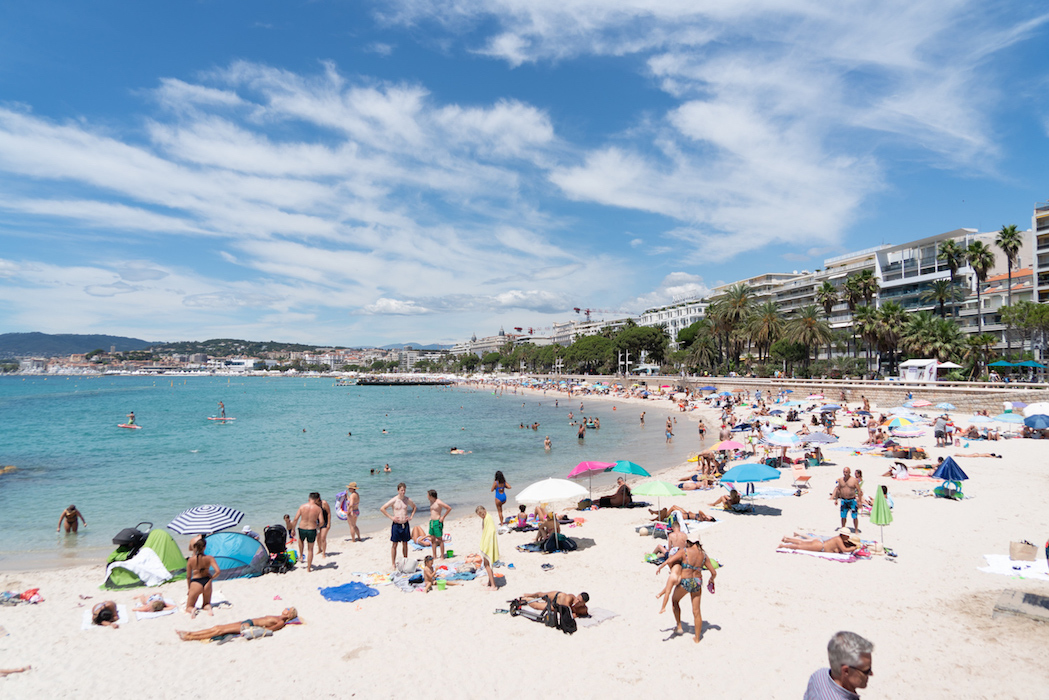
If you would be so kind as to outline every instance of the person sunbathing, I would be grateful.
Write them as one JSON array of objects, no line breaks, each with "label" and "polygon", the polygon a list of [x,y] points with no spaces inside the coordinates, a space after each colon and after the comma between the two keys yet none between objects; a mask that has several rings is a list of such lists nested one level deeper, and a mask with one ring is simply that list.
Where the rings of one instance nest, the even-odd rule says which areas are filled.
[{"label": "person sunbathing", "polygon": [[95,605],[92,610],[92,625],[109,626],[115,629],[119,627],[117,606],[115,601],[104,601]]},{"label": "person sunbathing", "polygon": [[519,598],[521,602],[536,610],[545,611],[548,606],[547,598],[557,604],[568,606],[574,618],[590,616],[586,605],[590,598],[587,592],[583,592],[578,595],[573,595],[558,591],[524,594]]},{"label": "person sunbathing", "polygon": [[176,633],[182,641],[202,641],[224,636],[230,634],[239,634],[245,627],[259,627],[272,632],[278,631],[286,626],[291,621],[297,618],[298,614],[294,607],[284,609],[279,616],[267,616],[256,618],[252,618],[239,622],[216,626],[195,632],[181,631],[176,630]]},{"label": "person sunbathing", "polygon": [[425,547],[431,546],[432,542],[432,538],[422,527],[417,525],[411,531],[411,539],[416,544]]},{"label": "person sunbathing", "polygon": [[904,480],[909,478],[909,473],[908,468],[903,462],[895,461],[893,467],[880,476],[886,477],[890,477],[895,479]]},{"label": "person sunbathing", "polygon": [[712,506],[720,506],[726,510],[740,503],[740,495],[736,489],[732,489],[727,495],[723,495],[713,502],[708,505]]},{"label": "person sunbathing", "polygon": [[849,554],[859,548],[859,544],[854,543],[850,538],[850,531],[846,528],[840,528],[837,536],[823,541],[819,538],[806,536],[795,532],[793,537],[783,537],[779,547],[788,549],[817,552],[845,554]]},{"label": "person sunbathing", "polygon": [[167,610],[173,610],[175,606],[167,603],[161,594],[153,594],[148,597],[141,595],[134,597],[141,603],[140,607],[133,608],[133,612],[161,612]]},{"label": "person sunbathing", "polygon": [[957,453],[952,456],[957,457],[986,458],[1002,458],[1002,456],[994,453]]},{"label": "person sunbathing", "polygon": [[671,517],[671,513],[680,512],[685,520],[710,521],[715,521],[712,517],[708,516],[701,511],[691,512],[677,505],[673,505],[668,509],[660,509],[658,512],[650,509],[649,512],[658,515],[658,518],[653,518],[653,521],[660,520],[665,520]]},{"label": "person sunbathing", "polygon": [[630,488],[626,485],[624,480],[621,477],[617,479],[618,485],[617,491],[612,495],[599,498],[598,506],[602,508],[615,507],[624,507],[629,505],[633,502]]}]

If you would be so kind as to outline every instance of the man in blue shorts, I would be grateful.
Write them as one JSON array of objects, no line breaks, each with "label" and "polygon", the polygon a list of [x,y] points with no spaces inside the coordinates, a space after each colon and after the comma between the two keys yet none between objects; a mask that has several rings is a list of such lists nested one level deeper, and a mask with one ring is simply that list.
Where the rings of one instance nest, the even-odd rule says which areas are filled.
[{"label": "man in blue shorts", "polygon": [[[391,557],[392,567],[396,570],[396,556],[398,543],[402,543],[403,555],[406,559],[408,552],[408,543],[411,538],[410,520],[415,515],[417,508],[415,503],[406,497],[406,484],[402,482],[397,485],[397,494],[381,507],[380,511],[392,521],[391,530]],[[392,514],[387,511],[392,508]]]},{"label": "man in blue shorts", "polygon": [[858,522],[858,500],[862,495],[859,490],[859,482],[851,473],[851,469],[846,466],[843,470],[843,477],[838,480],[833,496],[840,505],[841,528],[845,528],[847,518],[850,513],[854,523],[853,532],[859,533]]}]

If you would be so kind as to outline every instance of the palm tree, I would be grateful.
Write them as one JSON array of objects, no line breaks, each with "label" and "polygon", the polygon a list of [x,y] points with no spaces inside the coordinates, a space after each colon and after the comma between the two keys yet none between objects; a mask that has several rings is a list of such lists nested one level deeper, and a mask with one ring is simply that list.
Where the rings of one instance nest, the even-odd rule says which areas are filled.
[{"label": "palm tree", "polygon": [[979,334],[983,334],[981,285],[986,280],[988,272],[995,262],[995,256],[990,247],[980,241],[973,241],[965,251],[966,259],[977,278],[977,292],[978,302],[977,306],[978,328]]},{"label": "palm tree", "polygon": [[998,341],[994,335],[981,333],[977,335],[969,337],[966,342],[964,357],[967,361],[971,361],[974,367],[973,374],[983,374],[978,370],[991,359],[992,353],[991,347]]},{"label": "palm tree", "polygon": [[[958,270],[966,260],[965,249],[952,238],[939,244],[939,250],[937,254],[937,259],[943,261],[948,265],[950,272],[950,279],[952,284],[956,283],[956,275]],[[957,318],[957,309],[952,306],[952,316]]]},{"label": "palm tree", "polygon": [[934,326],[936,319],[932,313],[927,311],[919,311],[909,316],[900,336],[900,344],[907,353],[920,357],[928,357],[931,353],[934,342]]},{"label": "palm tree", "polygon": [[889,354],[890,368],[895,369],[896,353],[899,345],[902,332],[907,319],[907,314],[903,306],[896,302],[889,302],[883,303],[877,314],[877,333],[879,348]]},{"label": "palm tree", "polygon": [[[815,295],[817,301],[823,308],[825,315],[829,321],[834,306],[838,303],[839,297],[838,290],[829,280],[825,280],[817,290]],[[828,361],[833,353],[829,342],[828,343],[827,354]]]},{"label": "palm tree", "polygon": [[806,368],[809,361],[809,355],[813,346],[817,347],[828,342],[833,337],[829,324],[820,317],[819,306],[812,304],[799,309],[797,316],[788,320],[785,330],[785,336],[789,341],[800,344],[806,347]]},{"label": "palm tree", "polygon": [[747,331],[751,341],[757,345],[760,359],[764,361],[772,344],[781,337],[783,329],[783,318],[776,303],[772,301],[766,301],[758,306],[751,314],[747,321]]},{"label": "palm tree", "polygon": [[713,369],[716,363],[717,355],[717,349],[713,337],[710,333],[698,334],[690,347],[687,362],[689,366],[701,369]]},{"label": "palm tree", "polygon": [[[1012,271],[1017,259],[1018,253],[1022,245],[1022,235],[1018,230],[1016,225],[1008,225],[1002,227],[998,233],[995,242],[997,246],[1005,255],[1007,259],[1008,285],[1008,305],[1012,307]],[[1006,337],[1007,343],[1007,353],[1011,357],[1011,323],[1007,329]]]},{"label": "palm tree", "polygon": [[[856,276],[850,276],[843,285],[843,297],[848,306],[850,314],[854,314],[857,308],[858,303],[862,298],[862,292],[859,287]],[[857,331],[854,320],[853,325],[853,336],[855,341],[855,347],[854,358],[858,357],[858,340],[856,339]]]},{"label": "palm tree", "polygon": [[867,344],[867,369],[870,370],[870,363],[871,347],[877,338],[878,332],[878,319],[877,310],[869,306],[857,307],[853,317],[853,324],[854,330]]},{"label": "palm tree", "polygon": [[957,285],[949,279],[938,279],[931,282],[928,288],[922,291],[919,295],[920,300],[926,302],[934,302],[938,304],[940,317],[945,319],[945,305],[948,301],[953,302],[963,300],[967,295],[964,289]]},{"label": "palm tree", "polygon": [[941,362],[945,362],[959,356],[965,344],[965,340],[956,322],[935,318],[932,330],[929,355],[936,357]]},{"label": "palm tree", "polygon": [[[745,321],[750,315],[753,304],[753,289],[744,283],[738,283],[733,285],[717,300],[714,321],[724,335],[725,342],[724,346],[732,358],[738,359],[741,350],[735,345],[738,341],[738,332]],[[711,310],[708,306],[708,315]],[[737,340],[732,341],[735,335]]]},{"label": "palm tree", "polygon": [[866,269],[857,275],[858,280],[857,284],[866,305],[870,305],[872,300],[876,297],[880,289],[880,284],[872,269]]}]

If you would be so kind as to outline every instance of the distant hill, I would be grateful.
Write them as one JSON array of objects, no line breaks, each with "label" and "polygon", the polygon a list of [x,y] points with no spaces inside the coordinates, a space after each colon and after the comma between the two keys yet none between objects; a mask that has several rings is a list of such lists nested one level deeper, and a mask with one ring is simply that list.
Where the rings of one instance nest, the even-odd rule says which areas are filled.
[{"label": "distant hill", "polygon": [[409,346],[416,350],[430,350],[434,351],[441,350],[450,350],[454,345],[429,344],[425,345],[417,343],[402,343],[400,344],[392,344],[383,346],[379,349],[390,350],[401,350]]},{"label": "distant hill", "polygon": [[[204,353],[213,357],[221,357],[233,355],[257,356],[265,352],[313,352],[323,346],[289,343],[284,343],[273,341],[254,341],[234,339],[213,339],[202,341],[185,341],[166,343],[156,343],[152,345],[154,354],[168,354],[172,353],[183,354]],[[335,347],[341,350],[341,345]]]},{"label": "distant hill", "polygon": [[28,333],[12,333],[0,334],[0,358],[30,357],[35,356],[49,357],[87,353],[98,348],[108,352],[114,345],[117,352],[139,351],[149,348],[153,343],[140,339],[107,335],[47,334],[36,332]]}]

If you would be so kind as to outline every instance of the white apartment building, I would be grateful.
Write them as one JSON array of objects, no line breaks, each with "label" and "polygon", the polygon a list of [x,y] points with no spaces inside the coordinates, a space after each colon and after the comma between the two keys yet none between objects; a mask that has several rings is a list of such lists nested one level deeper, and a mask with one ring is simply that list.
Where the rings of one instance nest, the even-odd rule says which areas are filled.
[{"label": "white apartment building", "polygon": [[1036,203],[1032,217],[1032,226],[1034,250],[1032,256],[1035,291],[1034,299],[1040,303],[1049,302],[1049,202]]}]

